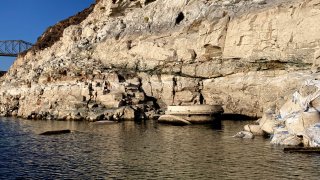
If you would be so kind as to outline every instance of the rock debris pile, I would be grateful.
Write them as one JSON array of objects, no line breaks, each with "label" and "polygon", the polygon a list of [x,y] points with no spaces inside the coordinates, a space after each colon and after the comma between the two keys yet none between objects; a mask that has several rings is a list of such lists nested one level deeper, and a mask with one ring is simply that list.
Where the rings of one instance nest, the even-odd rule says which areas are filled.
[{"label": "rock debris pile", "polygon": [[[320,147],[320,80],[310,80],[305,82],[305,85],[295,92],[280,109],[278,113],[273,110],[267,111],[262,118],[257,121],[257,125],[246,125],[243,132],[240,132],[240,134],[250,134],[245,137],[244,135],[242,138],[252,138],[256,135],[262,135],[267,134],[271,135],[271,143],[274,144],[290,146],[297,146],[302,145],[306,147]],[[235,137],[241,137],[238,133]]]}]

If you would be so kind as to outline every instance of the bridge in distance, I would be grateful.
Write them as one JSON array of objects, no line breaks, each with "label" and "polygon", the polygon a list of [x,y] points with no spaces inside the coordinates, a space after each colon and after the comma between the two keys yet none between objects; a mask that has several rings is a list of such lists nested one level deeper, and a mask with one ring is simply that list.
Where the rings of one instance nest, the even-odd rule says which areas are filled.
[{"label": "bridge in distance", "polygon": [[15,57],[17,57],[20,53],[24,52],[33,46],[33,44],[22,40],[0,40],[0,56]]}]

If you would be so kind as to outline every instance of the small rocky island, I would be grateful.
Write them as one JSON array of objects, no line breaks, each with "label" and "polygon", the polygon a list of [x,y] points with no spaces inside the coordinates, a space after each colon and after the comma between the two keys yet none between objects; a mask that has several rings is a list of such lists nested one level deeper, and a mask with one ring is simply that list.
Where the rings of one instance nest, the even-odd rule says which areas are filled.
[{"label": "small rocky island", "polygon": [[[320,17],[319,7],[320,0],[174,0],[97,0],[94,4],[81,12],[48,28],[29,51],[19,56],[5,76],[0,78],[0,115],[34,119],[78,120],[96,121],[105,120],[117,121],[155,118],[170,106],[221,105],[225,113],[260,118],[257,126],[247,126],[245,130],[250,131],[254,127],[262,130],[259,134],[265,133],[274,134],[274,138],[280,133],[296,138],[309,137],[312,143],[316,142],[312,135],[301,134],[300,121],[293,121],[291,117],[318,116],[317,98],[306,99],[314,93],[300,94],[299,88],[307,82],[319,79],[320,35],[319,21]],[[302,130],[317,131],[318,125],[312,124]],[[274,141],[278,144],[287,144],[282,141]],[[282,126],[273,127],[281,121]],[[301,96],[297,97],[296,90]]]}]

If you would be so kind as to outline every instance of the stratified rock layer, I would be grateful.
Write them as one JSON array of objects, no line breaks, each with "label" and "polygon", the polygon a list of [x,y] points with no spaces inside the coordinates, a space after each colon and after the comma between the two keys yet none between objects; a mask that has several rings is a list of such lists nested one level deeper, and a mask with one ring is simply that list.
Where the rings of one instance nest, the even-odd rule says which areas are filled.
[{"label": "stratified rock layer", "polygon": [[[36,118],[79,119],[97,120],[102,119],[128,119],[152,116],[159,107],[164,108],[169,105],[214,104],[222,104],[226,113],[261,116],[264,109],[271,107],[276,109],[281,106],[294,91],[307,79],[316,78],[319,65],[318,60],[320,56],[320,28],[318,23],[320,19],[320,0],[252,0],[209,1],[205,0],[114,0],[100,0],[95,5],[91,13],[80,17],[81,22],[73,23],[64,29],[62,37],[53,43],[49,43],[45,49],[29,51],[25,56],[19,57],[5,76],[1,78],[0,101],[0,111],[2,115]],[[51,34],[44,34],[41,38],[46,39]]]}]

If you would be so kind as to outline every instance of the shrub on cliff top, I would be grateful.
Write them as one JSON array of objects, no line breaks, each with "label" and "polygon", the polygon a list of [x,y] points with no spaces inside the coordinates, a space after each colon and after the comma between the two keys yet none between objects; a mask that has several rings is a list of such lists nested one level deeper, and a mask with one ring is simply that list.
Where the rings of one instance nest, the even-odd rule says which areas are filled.
[{"label": "shrub on cliff top", "polygon": [[30,50],[37,51],[50,47],[62,37],[64,29],[72,25],[76,25],[79,24],[88,17],[88,16],[93,10],[95,6],[100,0],[96,0],[96,3],[92,4],[89,8],[87,8],[73,16],[70,17],[57,23],[56,25],[48,27],[46,31],[38,38],[36,43],[34,45]]}]

